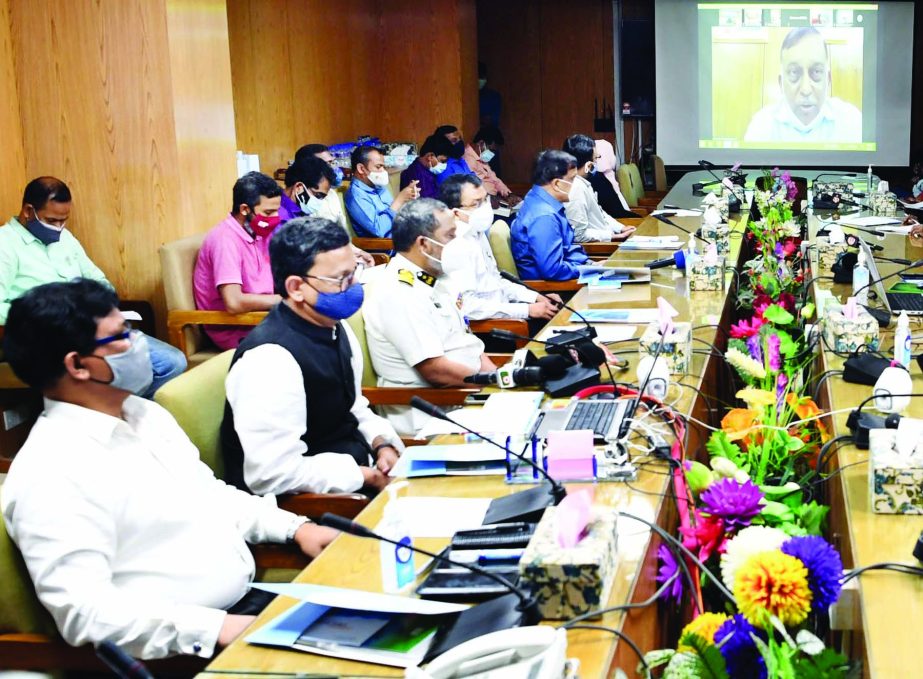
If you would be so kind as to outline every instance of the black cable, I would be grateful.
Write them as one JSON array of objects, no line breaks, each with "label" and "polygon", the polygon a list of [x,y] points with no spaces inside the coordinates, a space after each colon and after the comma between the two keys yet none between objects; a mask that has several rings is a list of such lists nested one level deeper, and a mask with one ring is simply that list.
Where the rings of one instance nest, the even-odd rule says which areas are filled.
[{"label": "black cable", "polygon": [[845,584],[850,580],[872,570],[889,570],[912,575],[923,576],[923,568],[914,565],[894,562],[881,562],[854,569],[840,579],[841,584]]},{"label": "black cable", "polygon": [[824,382],[831,377],[844,374],[844,370],[829,370],[824,372],[816,379],[816,383],[812,394],[814,403],[817,403],[819,397],[820,389]]},{"label": "black cable", "polygon": [[827,455],[832,447],[841,443],[854,441],[851,434],[842,434],[830,440],[822,446],[818,454],[815,470],[818,474],[822,474],[826,471]]},{"label": "black cable", "polygon": [[636,654],[644,667],[646,673],[650,673],[650,668],[643,654],[638,646],[632,639],[622,632],[613,628],[608,627],[601,625],[575,625],[567,629],[582,629],[602,631],[606,631],[611,633],[623,640],[629,645]]}]

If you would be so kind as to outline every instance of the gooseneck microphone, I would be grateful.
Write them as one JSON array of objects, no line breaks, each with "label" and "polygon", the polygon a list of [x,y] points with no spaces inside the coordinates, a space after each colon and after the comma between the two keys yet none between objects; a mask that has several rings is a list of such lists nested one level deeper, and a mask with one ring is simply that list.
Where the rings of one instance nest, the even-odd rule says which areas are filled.
[{"label": "gooseneck microphone", "polygon": [[554,506],[558,504],[566,497],[567,492],[563,485],[552,477],[544,468],[524,455],[517,453],[450,417],[446,411],[440,407],[433,404],[418,396],[413,396],[410,401],[411,407],[438,419],[446,421],[455,425],[486,442],[504,451],[511,453],[536,471],[550,483]]},{"label": "gooseneck microphone", "polygon": [[120,679],[153,679],[153,677],[142,662],[130,656],[111,641],[103,641],[95,647],[96,654]]},{"label": "gooseneck microphone", "polygon": [[560,306],[569,311],[581,321],[586,327],[589,339],[595,338],[597,335],[596,331],[580,312],[575,309],[564,302],[556,300],[544,292],[529,285],[516,276],[501,269],[499,273],[502,278],[507,281],[524,287],[547,299],[557,306]]},{"label": "gooseneck microphone", "polygon": [[408,549],[452,566],[464,569],[492,580],[499,584],[517,597],[520,603],[516,609],[523,613],[525,624],[529,625],[538,623],[541,618],[538,608],[537,599],[528,595],[524,590],[514,585],[501,575],[471,563],[461,562],[379,534],[356,522],[336,514],[325,512],[317,521],[318,525],[326,526],[357,537],[374,539]]},{"label": "gooseneck microphone", "polygon": [[[717,182],[723,186],[725,186],[725,178],[730,182],[734,182],[729,177],[721,178],[714,171],[714,164],[706,160],[699,160],[698,165],[709,173]],[[735,213],[739,212],[741,207],[741,202],[733,190],[730,190],[728,198],[728,211]]]},{"label": "gooseneck microphone", "polygon": [[481,385],[498,384],[505,388],[517,386],[535,386],[543,384],[547,380],[563,377],[569,365],[562,355],[549,355],[535,359],[535,365],[512,369],[508,369],[504,366],[494,371],[470,375],[464,378],[463,382]]}]

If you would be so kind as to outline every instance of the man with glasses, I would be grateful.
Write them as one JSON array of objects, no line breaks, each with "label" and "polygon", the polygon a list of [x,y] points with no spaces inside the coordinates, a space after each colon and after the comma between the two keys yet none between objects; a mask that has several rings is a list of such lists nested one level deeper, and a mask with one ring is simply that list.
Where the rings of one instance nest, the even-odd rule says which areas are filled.
[{"label": "man with glasses", "polygon": [[[393,221],[393,241],[397,254],[391,259],[382,275],[369,286],[368,300],[363,310],[368,347],[380,386],[463,386],[465,377],[478,372],[488,372],[497,369],[485,354],[483,342],[471,333],[461,309],[462,299],[457,289],[444,274],[443,260],[458,259],[451,251],[461,243],[454,240],[456,231],[455,216],[444,203],[433,199],[421,198],[400,208]],[[427,417],[405,406],[388,406],[381,409],[400,434],[414,435]]]},{"label": "man with glasses", "polygon": [[349,492],[363,489],[371,493],[382,489],[403,445],[387,421],[373,413],[360,389],[363,370],[361,347],[347,324],[341,323],[360,309],[365,292],[357,280],[364,266],[355,259],[346,232],[334,222],[316,217],[294,219],[278,229],[270,243],[270,258],[275,291],[283,299],[237,347],[226,382],[227,402],[221,429],[221,440],[228,483],[258,495],[309,492]]}]

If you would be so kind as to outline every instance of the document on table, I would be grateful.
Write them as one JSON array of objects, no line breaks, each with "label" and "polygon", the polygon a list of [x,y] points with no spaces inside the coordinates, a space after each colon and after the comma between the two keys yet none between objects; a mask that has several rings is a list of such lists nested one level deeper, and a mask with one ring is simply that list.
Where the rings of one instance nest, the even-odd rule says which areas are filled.
[{"label": "document on table", "polygon": [[700,217],[704,213],[699,209],[658,209],[653,211],[649,216],[655,216],[662,215],[660,216],[692,217]]},{"label": "document on table", "polygon": [[[490,395],[482,408],[468,408],[452,411],[450,417],[462,423],[472,430],[486,435],[493,434],[501,434],[505,436],[522,436],[529,433],[539,413],[539,407],[544,396],[543,392],[503,392]],[[416,438],[426,438],[442,434],[464,433],[465,429],[453,423],[435,418],[429,418],[417,433]]]},{"label": "document on table", "polygon": [[389,501],[387,512],[397,512],[412,538],[451,538],[457,531],[474,529],[481,527],[491,501],[491,498],[404,497],[400,497]]},{"label": "document on table", "polygon": [[902,220],[888,217],[871,215],[860,217],[848,217],[841,219],[838,223],[842,226],[852,226],[864,228],[869,228],[880,229],[887,226],[891,227],[896,226],[900,226]]},{"label": "document on table", "polygon": [[581,315],[590,323],[624,323],[642,325],[646,325],[659,319],[659,313],[657,309],[588,309],[581,311]]},{"label": "document on table", "polygon": [[389,473],[392,478],[405,477],[410,478],[421,477],[444,476],[502,475],[506,473],[505,455],[504,451],[488,443],[481,443],[408,446]]},{"label": "document on table", "polygon": [[[624,341],[632,338],[637,330],[636,326],[631,325],[614,324],[610,325],[601,325],[595,328],[597,333],[597,339],[604,343],[610,343]],[[539,341],[547,341],[553,336],[562,332],[569,332],[584,329],[583,325],[569,324],[567,325],[546,327],[536,338]]]},{"label": "document on table", "polygon": [[630,236],[619,248],[623,250],[677,250],[683,247],[683,243],[678,236],[672,235],[668,236]]}]

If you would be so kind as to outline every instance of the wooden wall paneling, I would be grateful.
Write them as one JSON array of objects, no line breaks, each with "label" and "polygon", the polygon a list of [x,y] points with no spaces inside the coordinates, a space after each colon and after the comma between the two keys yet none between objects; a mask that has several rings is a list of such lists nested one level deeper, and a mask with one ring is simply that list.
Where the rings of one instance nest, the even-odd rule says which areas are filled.
[{"label": "wooden wall paneling", "polygon": [[14,47],[12,37],[10,7],[10,0],[0,0],[0,140],[2,140],[3,161],[0,165],[0,224],[4,223],[13,215],[18,213],[21,203],[22,191],[27,181],[26,176],[19,105],[19,97],[16,79]]},{"label": "wooden wall paneling", "polygon": [[457,0],[457,6],[458,36],[459,40],[460,78],[459,88],[461,93],[461,121],[459,125],[464,131],[467,140],[472,140],[479,126],[479,108],[477,82],[478,78],[477,73],[478,52],[477,35],[477,10],[475,0]]}]

